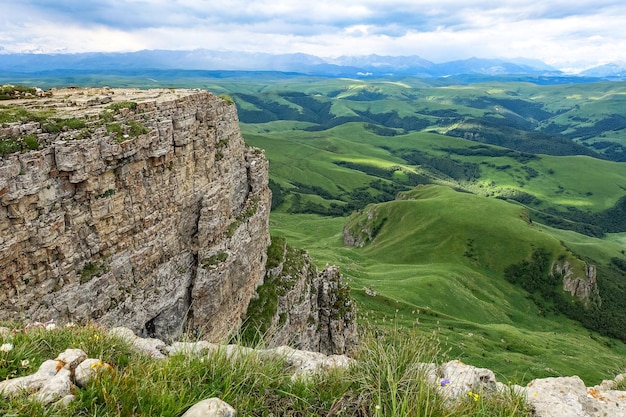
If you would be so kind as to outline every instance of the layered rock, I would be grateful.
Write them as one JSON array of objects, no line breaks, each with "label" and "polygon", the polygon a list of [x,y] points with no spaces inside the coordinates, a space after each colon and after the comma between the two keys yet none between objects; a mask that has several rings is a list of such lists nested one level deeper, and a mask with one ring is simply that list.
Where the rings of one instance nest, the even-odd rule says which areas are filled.
[{"label": "layered rock", "polygon": [[35,137],[41,148],[23,153],[11,153],[0,157],[0,319],[95,321],[110,325],[122,324],[143,335],[171,339],[185,330],[195,331],[210,340],[218,340],[237,328],[256,287],[262,282],[269,240],[268,223],[270,199],[267,162],[261,150],[246,147],[240,134],[235,105],[201,90],[67,90],[55,90],[50,98],[14,102],[35,111],[35,106],[51,108],[55,119],[8,124],[0,130],[2,137],[17,141]]},{"label": "layered rock", "polygon": [[597,284],[596,269],[594,265],[585,264],[584,275],[575,273],[569,262],[566,260],[562,262],[554,262],[551,269],[551,275],[562,277],[563,286],[563,290],[568,292],[573,296],[581,300],[587,304],[592,303],[598,306],[602,305]]},{"label": "layered rock", "polygon": [[268,346],[290,345],[300,349],[332,354],[346,354],[357,345],[356,310],[354,302],[349,296],[349,287],[343,280],[338,267],[328,265],[320,273],[306,252],[292,248],[282,238],[274,237],[269,252],[268,266],[263,285],[258,290],[258,297],[252,299],[247,314],[246,333],[257,333]]}]

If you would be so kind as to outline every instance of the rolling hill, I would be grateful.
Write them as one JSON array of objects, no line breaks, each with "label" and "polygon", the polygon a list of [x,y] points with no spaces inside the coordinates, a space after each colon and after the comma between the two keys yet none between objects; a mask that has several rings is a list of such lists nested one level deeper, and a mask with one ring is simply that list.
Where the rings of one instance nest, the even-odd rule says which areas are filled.
[{"label": "rolling hill", "polygon": [[[438,335],[442,350],[452,357],[495,370],[504,378],[525,381],[537,377],[577,374],[591,384],[625,369],[626,289],[626,179],[623,100],[626,84],[540,75],[486,77],[479,74],[423,79],[407,77],[365,78],[318,77],[272,72],[138,70],[122,71],[26,74],[19,79],[44,86],[63,84],[90,85],[196,87],[231,95],[238,107],[242,131],[248,144],[264,149],[270,161],[270,185],[273,191],[272,233],[286,237],[291,245],[306,248],[320,266],[330,262],[340,266],[359,304],[361,324],[384,332],[392,326],[415,327]],[[555,278],[553,264],[563,265],[567,260],[575,276],[587,275],[588,264],[595,266],[597,282],[587,298],[572,297]],[[374,232],[362,248],[344,244],[344,227],[357,237],[364,228]]]}]

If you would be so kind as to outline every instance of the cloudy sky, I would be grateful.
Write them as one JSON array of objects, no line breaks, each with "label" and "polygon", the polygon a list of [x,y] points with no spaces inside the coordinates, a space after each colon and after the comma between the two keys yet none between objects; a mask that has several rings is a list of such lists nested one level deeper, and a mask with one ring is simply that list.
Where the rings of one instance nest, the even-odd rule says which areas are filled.
[{"label": "cloudy sky", "polygon": [[499,0],[318,0],[314,1],[300,0],[0,0],[0,52],[56,52],[60,53],[114,51],[133,51],[147,49],[204,49],[278,53],[302,52],[324,57],[347,55],[417,55],[434,62],[468,58],[523,57],[539,59],[558,68],[578,68],[600,63],[626,61],[626,2],[622,0]]}]

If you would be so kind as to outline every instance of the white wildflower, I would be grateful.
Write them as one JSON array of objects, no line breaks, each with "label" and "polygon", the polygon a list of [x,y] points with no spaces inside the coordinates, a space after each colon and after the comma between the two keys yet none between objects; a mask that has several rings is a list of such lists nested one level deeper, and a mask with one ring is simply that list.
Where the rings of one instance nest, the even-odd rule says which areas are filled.
[{"label": "white wildflower", "polygon": [[14,347],[14,345],[10,343],[5,343],[0,346],[0,351],[3,352],[7,352],[11,351]]},{"label": "white wildflower", "polygon": [[21,365],[23,368],[27,368],[30,364],[30,361],[27,359],[23,360],[21,360]]}]

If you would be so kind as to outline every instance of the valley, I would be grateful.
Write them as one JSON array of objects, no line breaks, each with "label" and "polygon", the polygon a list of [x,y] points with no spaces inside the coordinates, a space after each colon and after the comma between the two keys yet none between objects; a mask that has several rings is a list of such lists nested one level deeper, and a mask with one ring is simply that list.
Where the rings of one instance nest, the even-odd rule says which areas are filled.
[{"label": "valley", "polygon": [[[273,193],[270,234],[285,237],[291,246],[307,249],[318,266],[338,264],[358,304],[359,324],[383,333],[392,328],[415,328],[438,337],[442,355],[494,370],[500,379],[525,383],[536,377],[577,375],[591,385],[626,369],[626,207],[626,116],[624,112],[626,84],[622,82],[563,83],[537,77],[518,79],[409,78],[367,79],[330,78],[274,73],[202,75],[183,72],[159,79],[158,75],[106,76],[82,74],[22,80],[43,87],[62,84],[200,88],[229,95],[236,104],[245,143],[263,149],[270,162],[270,187]],[[562,288],[563,276],[555,276],[553,264],[564,265],[590,289],[573,295]],[[588,273],[589,265],[596,267],[593,279]]]},{"label": "valley", "polygon": [[[284,236],[294,245],[306,248],[320,265],[331,263],[340,265],[359,304],[362,324],[376,328],[415,327],[439,334],[442,350],[467,362],[494,369],[506,378],[520,379],[575,374],[592,381],[624,365],[626,306],[622,300],[626,289],[622,264],[624,231],[622,208],[626,173],[621,156],[623,126],[602,130],[621,115],[610,103],[622,97],[623,84],[587,84],[571,86],[543,86],[520,83],[504,83],[435,87],[401,82],[349,80],[330,80],[307,84],[266,85],[255,95],[230,91],[239,108],[245,141],[267,151],[274,196],[271,224],[272,234]],[[583,300],[563,290],[563,280],[550,272],[554,262],[567,262],[581,278],[590,264],[597,268],[597,288]],[[517,280],[511,276],[514,266],[526,265],[538,250],[546,250],[546,261],[537,267],[537,279],[522,272]],[[357,247],[346,245],[344,228],[372,235]],[[557,132],[554,124],[572,123]],[[542,285],[527,284],[534,279]]]}]

